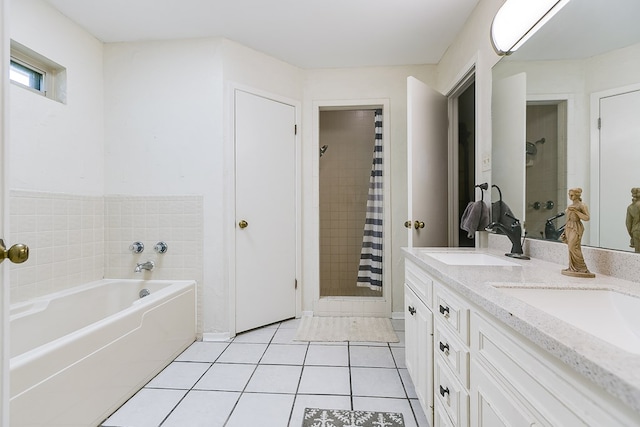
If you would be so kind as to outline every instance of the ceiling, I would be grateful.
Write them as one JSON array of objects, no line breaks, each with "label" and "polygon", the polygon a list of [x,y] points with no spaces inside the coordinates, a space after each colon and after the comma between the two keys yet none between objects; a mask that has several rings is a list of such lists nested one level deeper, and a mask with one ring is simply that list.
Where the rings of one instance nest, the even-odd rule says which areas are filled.
[{"label": "ceiling", "polygon": [[580,0],[569,2],[519,49],[506,59],[514,61],[520,61],[527,60],[532,61],[547,60],[580,59],[587,58],[635,44],[640,42],[640,26],[637,21],[640,16],[640,0]]},{"label": "ceiling", "polygon": [[62,13],[77,23],[103,42],[114,42],[212,37],[227,38],[301,68],[320,68],[425,64],[437,64],[462,27],[479,0],[267,0],[46,0]]}]

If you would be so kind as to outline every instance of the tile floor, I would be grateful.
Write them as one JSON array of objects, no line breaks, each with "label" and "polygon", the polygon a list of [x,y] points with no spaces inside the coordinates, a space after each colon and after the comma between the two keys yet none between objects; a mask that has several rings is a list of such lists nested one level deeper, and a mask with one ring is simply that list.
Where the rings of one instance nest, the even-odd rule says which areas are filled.
[{"label": "tile floor", "polygon": [[404,340],[404,321],[392,320],[400,343],[325,343],[292,341],[300,319],[294,319],[241,334],[228,342],[195,342],[101,425],[105,427],[188,427],[207,426],[246,427],[254,425],[264,427],[301,427],[304,408],[311,407],[402,412],[407,427],[423,427],[428,425],[417,399],[405,365]]}]

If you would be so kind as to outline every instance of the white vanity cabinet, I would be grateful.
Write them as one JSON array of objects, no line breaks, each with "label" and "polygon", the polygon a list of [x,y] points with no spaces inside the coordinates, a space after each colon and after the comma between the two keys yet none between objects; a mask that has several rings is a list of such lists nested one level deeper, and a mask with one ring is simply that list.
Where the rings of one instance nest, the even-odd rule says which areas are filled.
[{"label": "white vanity cabinet", "polygon": [[405,267],[405,351],[406,365],[414,385],[419,400],[425,414],[431,425],[433,425],[431,414],[433,414],[433,315],[431,310],[432,296],[432,280],[419,267],[407,261]]},{"label": "white vanity cabinet", "polygon": [[595,388],[530,342],[478,310],[471,313],[471,425],[480,427],[519,426],[636,426],[640,421],[628,418],[608,402],[613,403],[611,397]]},{"label": "white vanity cabinet", "polygon": [[419,264],[406,259],[405,310],[406,364],[430,425],[437,427],[476,427],[525,426],[574,427],[580,426],[607,427],[640,427],[640,416],[623,403],[551,354],[522,335],[446,284],[446,279],[436,280]]},{"label": "white vanity cabinet", "polygon": [[469,426],[469,314],[470,310],[468,305],[460,298],[455,296],[439,283],[434,283],[434,358],[435,362],[434,381],[435,402],[436,410],[444,409],[449,418],[450,424],[461,427]]}]

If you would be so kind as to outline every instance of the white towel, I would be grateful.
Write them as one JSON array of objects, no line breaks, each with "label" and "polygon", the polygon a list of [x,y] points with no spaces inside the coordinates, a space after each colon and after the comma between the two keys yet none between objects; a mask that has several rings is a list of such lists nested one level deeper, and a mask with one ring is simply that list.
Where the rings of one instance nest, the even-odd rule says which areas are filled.
[{"label": "white towel", "polygon": [[469,202],[462,215],[460,223],[460,228],[468,232],[468,238],[474,239],[475,235],[475,231],[483,231],[489,224],[489,207],[482,201],[477,201],[473,202]]}]

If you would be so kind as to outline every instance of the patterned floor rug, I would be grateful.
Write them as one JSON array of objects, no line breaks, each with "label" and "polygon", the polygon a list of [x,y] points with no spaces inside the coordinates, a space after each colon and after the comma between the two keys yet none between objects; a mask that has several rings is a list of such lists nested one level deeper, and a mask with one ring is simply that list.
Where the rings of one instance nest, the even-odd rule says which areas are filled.
[{"label": "patterned floor rug", "polygon": [[399,342],[398,338],[393,329],[390,319],[386,318],[372,317],[315,317],[307,316],[302,318],[294,339],[298,341],[312,341],[337,342],[341,341],[368,342]]},{"label": "patterned floor rug", "polygon": [[402,413],[365,411],[336,410],[332,409],[305,408],[304,417],[302,427],[377,427],[381,426],[392,427],[404,427],[404,422]]}]

